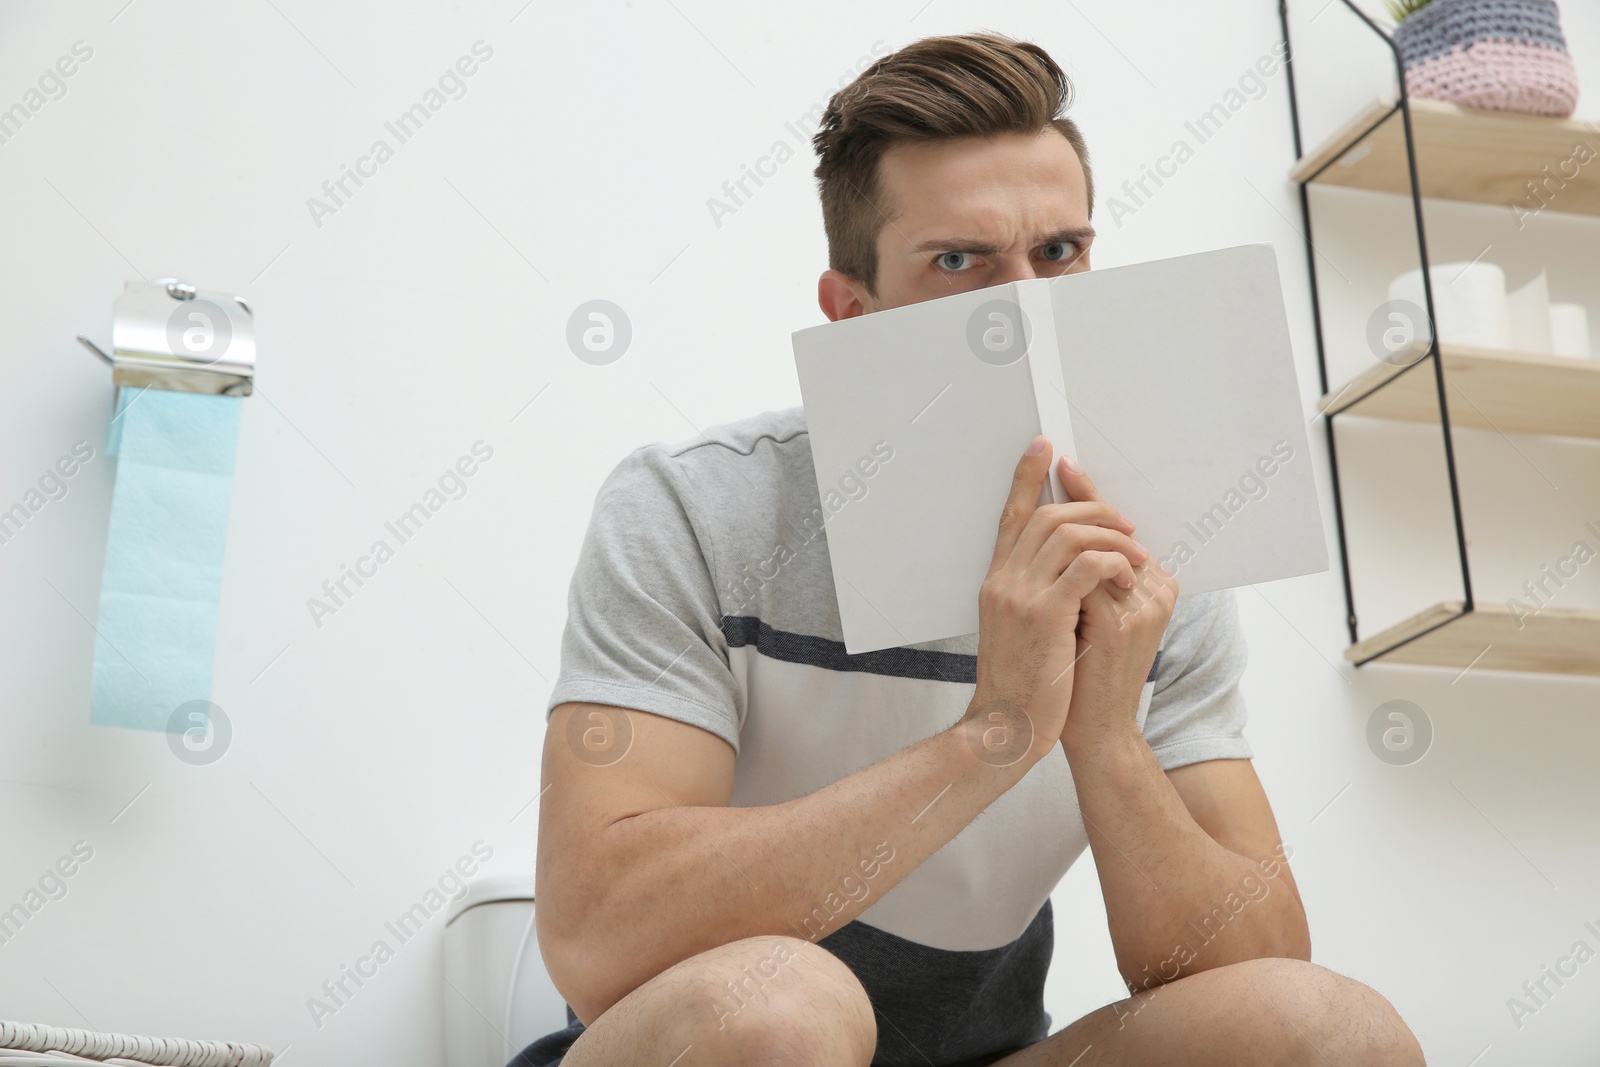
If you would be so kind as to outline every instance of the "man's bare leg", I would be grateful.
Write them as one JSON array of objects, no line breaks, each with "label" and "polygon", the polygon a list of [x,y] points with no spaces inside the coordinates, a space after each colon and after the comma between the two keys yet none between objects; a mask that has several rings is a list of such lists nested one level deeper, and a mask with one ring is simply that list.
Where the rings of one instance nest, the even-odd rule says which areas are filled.
[{"label": "man's bare leg", "polygon": [[763,936],[740,940],[694,955],[650,979],[603,1013],[575,1042],[562,1061],[564,1067],[758,1067],[781,1064],[785,1067],[868,1067],[875,1051],[877,1032],[873,1010],[863,987],[845,964],[827,950],[795,937]]},{"label": "man's bare leg", "polygon": [[[1186,1067],[1326,1067],[1424,1067],[1421,1046],[1387,1000],[1368,986],[1314,964],[1292,959],[1266,958],[1210,969],[1103,1007],[1040,1042],[998,1061],[995,1067],[1151,1067],[1168,1064]],[[875,1050],[877,1026],[869,1000],[853,973],[828,951],[794,937],[755,937],[721,946],[685,960],[640,986],[597,1019],[574,1044],[563,1061],[564,1067],[702,1067],[769,1064],[867,1067]]]},{"label": "man's bare leg", "polygon": [[1422,1067],[1425,1058],[1415,1037],[1385,998],[1364,984],[1309,962],[1284,958],[1263,958],[1203,971],[1103,1007],[1040,1042],[996,1062],[995,1067],[1101,1067],[1176,1065],[1184,1067],[1251,1067],[1255,1065],[1306,1065],[1310,1067]]}]

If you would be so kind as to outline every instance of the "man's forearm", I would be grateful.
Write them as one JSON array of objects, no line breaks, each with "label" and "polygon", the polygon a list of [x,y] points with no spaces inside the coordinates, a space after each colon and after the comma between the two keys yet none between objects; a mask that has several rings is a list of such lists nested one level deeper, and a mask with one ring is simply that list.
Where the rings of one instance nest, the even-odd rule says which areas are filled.
[{"label": "man's forearm", "polygon": [[1133,730],[1063,740],[1102,887],[1120,972],[1131,987],[1150,987],[1186,974],[1242,960],[1272,956],[1306,957],[1309,947],[1303,906],[1277,864],[1285,857],[1246,857],[1219,844],[1196,823],[1141,734]]},{"label": "man's forearm", "polygon": [[597,991],[589,1008],[594,1014],[671,965],[706,949],[750,936],[779,933],[816,942],[851,921],[952,838],[1025,774],[1035,761],[1027,757],[1006,768],[984,761],[973,723],[953,726],[810,794],[780,804],[754,807],[666,806],[620,820],[566,854],[580,864],[583,874],[563,896],[569,934],[564,947]]}]

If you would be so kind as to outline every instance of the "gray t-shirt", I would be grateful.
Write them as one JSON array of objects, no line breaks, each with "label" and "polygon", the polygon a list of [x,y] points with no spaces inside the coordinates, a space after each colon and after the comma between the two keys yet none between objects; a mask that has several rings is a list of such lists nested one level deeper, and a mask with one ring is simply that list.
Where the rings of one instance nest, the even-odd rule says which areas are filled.
[{"label": "gray t-shirt", "polygon": [[[574,700],[664,715],[715,733],[737,751],[732,806],[771,805],[810,793],[950,726],[962,716],[974,692],[977,634],[849,656],[844,650],[823,516],[850,503],[835,488],[819,495],[802,408],[796,407],[730,422],[678,443],[646,445],[626,455],[601,486],[570,588],[560,674],[546,709]],[[794,919],[797,928],[852,966],[880,1014],[876,1064],[927,1067],[1028,1045],[1049,1033],[1042,991],[1053,945],[1048,895],[1088,844],[1069,766],[1059,747],[952,840],[846,925],[833,924],[826,906]],[[1210,759],[1251,757],[1238,681],[1247,657],[1231,591],[1180,596],[1137,710],[1143,734],[1164,770]],[[853,875],[843,894],[878,893],[869,877]],[[879,477],[893,458],[869,465]]]}]

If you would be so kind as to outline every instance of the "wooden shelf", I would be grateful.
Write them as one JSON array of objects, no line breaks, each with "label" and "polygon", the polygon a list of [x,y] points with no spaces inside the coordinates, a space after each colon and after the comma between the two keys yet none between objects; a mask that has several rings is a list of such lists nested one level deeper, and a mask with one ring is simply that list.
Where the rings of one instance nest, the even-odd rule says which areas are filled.
[{"label": "wooden shelf", "polygon": [[1476,604],[1474,611],[1461,616],[1462,601],[1447,601],[1435,605],[1346,649],[1345,658],[1352,663],[1370,659],[1375,653],[1413,634],[1430,631],[1372,662],[1468,669],[1502,670],[1580,675],[1600,675],[1600,611],[1547,608],[1521,619],[1505,604]]},{"label": "wooden shelf", "polygon": [[[1466,426],[1514,432],[1600,439],[1600,360],[1553,356],[1446,344],[1441,346],[1452,426]],[[1344,412],[1370,417],[1438,424],[1437,386],[1431,361],[1423,359],[1408,366],[1379,362],[1341,388],[1322,397],[1318,409],[1328,415]]]},{"label": "wooden shelf", "polygon": [[[1597,126],[1577,120],[1464,107],[1415,97],[1410,102],[1420,187],[1424,196],[1508,207],[1520,203],[1531,212],[1541,204],[1526,185],[1531,180],[1546,179],[1544,167],[1567,185],[1558,188],[1553,181],[1541,195],[1553,211],[1600,216],[1600,160],[1580,164],[1573,151],[1580,142],[1594,143]],[[1383,120],[1394,102],[1380,98],[1306,156],[1289,172],[1292,179],[1301,183],[1345,148],[1360,140],[1344,157],[1321,172],[1314,182],[1408,195],[1410,191],[1402,116],[1398,110]],[[1363,139],[1361,134],[1382,118],[1381,124]]]}]

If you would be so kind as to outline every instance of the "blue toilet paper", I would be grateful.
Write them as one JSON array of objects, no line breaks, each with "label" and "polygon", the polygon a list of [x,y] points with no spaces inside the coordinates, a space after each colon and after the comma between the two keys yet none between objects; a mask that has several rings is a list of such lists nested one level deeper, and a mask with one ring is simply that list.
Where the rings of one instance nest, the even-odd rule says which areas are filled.
[{"label": "blue toilet paper", "polygon": [[210,699],[221,579],[242,398],[119,386],[105,448],[117,464],[103,574],[93,669],[90,722],[99,725],[166,730],[173,711],[189,701]]}]

